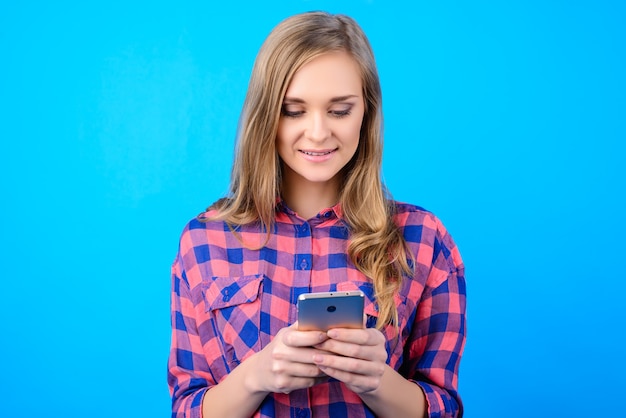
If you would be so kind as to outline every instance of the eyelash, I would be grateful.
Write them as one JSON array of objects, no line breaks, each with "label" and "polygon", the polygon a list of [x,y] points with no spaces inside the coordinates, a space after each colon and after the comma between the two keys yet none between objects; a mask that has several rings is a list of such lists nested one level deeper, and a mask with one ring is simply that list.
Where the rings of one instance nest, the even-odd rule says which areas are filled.
[{"label": "eyelash", "polygon": [[282,110],[282,114],[287,117],[294,118],[296,118],[302,115],[305,112],[299,111],[293,112],[287,111],[287,110],[283,108]]},{"label": "eyelash", "polygon": [[[349,116],[351,113],[351,109],[346,109],[348,110],[334,111],[329,111],[330,114],[334,117],[339,119],[342,118]],[[304,111],[300,111],[290,112],[283,108],[282,110],[282,114],[286,117],[295,118],[302,116],[304,113]]]},{"label": "eyelash", "polygon": [[351,109],[346,109],[348,110],[336,111],[332,111],[330,112],[333,116],[337,118],[341,118],[349,116],[351,113]]}]

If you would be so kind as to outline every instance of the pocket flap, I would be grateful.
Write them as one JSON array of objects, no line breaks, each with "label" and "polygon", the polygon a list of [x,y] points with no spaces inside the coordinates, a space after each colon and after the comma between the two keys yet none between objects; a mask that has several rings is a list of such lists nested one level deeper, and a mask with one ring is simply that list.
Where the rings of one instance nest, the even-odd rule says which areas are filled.
[{"label": "pocket flap", "polygon": [[206,306],[206,311],[221,309],[255,301],[258,298],[260,286],[263,280],[263,275],[262,274],[251,275],[235,277],[214,277],[203,284],[203,290]]}]

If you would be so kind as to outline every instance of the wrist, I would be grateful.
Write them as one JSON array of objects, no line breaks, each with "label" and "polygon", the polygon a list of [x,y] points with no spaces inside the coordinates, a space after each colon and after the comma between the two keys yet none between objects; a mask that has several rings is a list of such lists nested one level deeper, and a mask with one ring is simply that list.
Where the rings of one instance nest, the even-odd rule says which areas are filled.
[{"label": "wrist", "polygon": [[255,353],[250,357],[239,365],[233,372],[239,370],[242,376],[243,386],[246,392],[251,396],[262,393],[266,394],[268,392],[263,389],[262,382],[259,378],[261,373],[258,373],[259,366],[258,363],[259,353]]},{"label": "wrist", "polygon": [[385,369],[382,376],[381,375],[379,386],[367,392],[362,393],[360,396],[363,401],[369,400],[370,401],[374,401],[384,396],[385,386],[389,384],[390,373],[396,373],[389,365],[385,365]]}]

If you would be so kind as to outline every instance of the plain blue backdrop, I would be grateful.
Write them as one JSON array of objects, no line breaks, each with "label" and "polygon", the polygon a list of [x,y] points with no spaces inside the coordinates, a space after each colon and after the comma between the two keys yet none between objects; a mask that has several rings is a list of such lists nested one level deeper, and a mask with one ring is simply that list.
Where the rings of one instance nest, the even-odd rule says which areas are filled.
[{"label": "plain blue backdrop", "polygon": [[4,417],[167,417],[170,413],[165,368],[169,345],[169,270],[183,225],[227,190],[237,123],[254,57],[265,36],[280,20],[296,12],[319,9],[349,14],[359,21],[371,40],[379,65],[385,104],[385,181],[396,198],[426,207],[442,219],[461,249],[467,271],[469,336],[459,380],[468,418],[625,416],[623,403],[624,381],[625,260],[626,12],[625,2],[604,0],[419,1],[405,3],[356,1],[182,2],[3,2],[0,12],[0,212],[1,344],[0,415]]}]

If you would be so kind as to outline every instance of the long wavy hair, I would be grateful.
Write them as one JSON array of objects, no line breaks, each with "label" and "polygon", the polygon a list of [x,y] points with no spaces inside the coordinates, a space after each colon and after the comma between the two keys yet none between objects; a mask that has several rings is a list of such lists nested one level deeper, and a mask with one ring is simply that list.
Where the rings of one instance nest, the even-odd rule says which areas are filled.
[{"label": "long wavy hair", "polygon": [[276,140],[283,99],[294,74],[304,65],[320,55],[337,51],[345,51],[355,60],[361,72],[365,110],[356,154],[342,171],[344,177],[339,195],[344,219],[351,233],[347,250],[353,265],[372,281],[379,310],[377,326],[380,330],[387,324],[398,325],[398,315],[394,297],[400,287],[403,274],[411,274],[412,270],[407,259],[410,255],[401,232],[393,220],[395,207],[381,179],[383,141],[382,134],[382,94],[374,57],[369,41],[360,27],[352,18],[344,15],[334,15],[324,12],[309,12],[290,17],[278,24],[269,35],[261,47],[253,68],[241,116],[229,196],[214,203],[210,208],[217,211],[213,219],[223,220],[232,225],[242,225],[257,222],[269,233],[274,223],[277,198],[281,195],[282,169],[276,146]]}]

